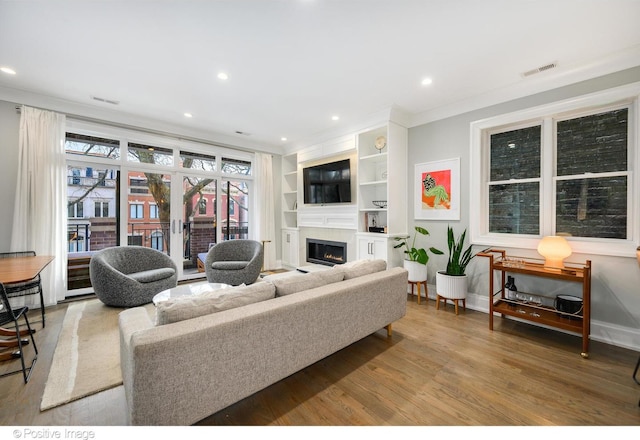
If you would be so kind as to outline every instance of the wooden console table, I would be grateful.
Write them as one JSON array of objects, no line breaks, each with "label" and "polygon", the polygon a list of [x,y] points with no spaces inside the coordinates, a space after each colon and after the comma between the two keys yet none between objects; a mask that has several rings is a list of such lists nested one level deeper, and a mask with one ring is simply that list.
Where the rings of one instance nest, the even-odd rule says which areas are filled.
[{"label": "wooden console table", "polygon": [[[509,259],[504,250],[488,249],[476,255],[489,258],[490,271],[489,278],[489,329],[493,330],[494,313],[498,313],[502,316],[511,316],[552,327],[580,334],[582,335],[582,357],[588,358],[590,327],[591,267],[591,261],[587,260],[585,264],[565,263],[565,267],[561,269],[545,268],[543,260],[527,259],[522,258],[514,259]],[[517,299],[508,299],[505,293],[505,283],[506,273],[517,273],[582,284],[582,315],[559,312],[555,307]],[[494,271],[499,272],[501,283],[497,290],[494,285]],[[534,296],[542,298],[555,299],[535,292]]]}]

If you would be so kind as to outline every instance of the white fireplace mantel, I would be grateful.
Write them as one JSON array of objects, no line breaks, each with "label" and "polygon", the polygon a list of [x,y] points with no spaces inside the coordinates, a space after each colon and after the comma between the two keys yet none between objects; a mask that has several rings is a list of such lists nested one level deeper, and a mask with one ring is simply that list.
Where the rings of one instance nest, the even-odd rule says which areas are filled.
[{"label": "white fireplace mantel", "polygon": [[349,205],[311,206],[305,206],[298,209],[297,218],[298,227],[334,228],[339,229],[350,229],[357,230],[357,207],[354,203]]}]

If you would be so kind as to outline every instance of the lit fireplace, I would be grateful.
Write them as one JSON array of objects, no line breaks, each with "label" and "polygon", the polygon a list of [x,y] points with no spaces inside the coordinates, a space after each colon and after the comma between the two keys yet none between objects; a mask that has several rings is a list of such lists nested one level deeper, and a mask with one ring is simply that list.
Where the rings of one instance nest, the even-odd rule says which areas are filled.
[{"label": "lit fireplace", "polygon": [[347,244],[344,242],[339,242],[313,239],[307,238],[306,242],[307,256],[307,262],[332,266],[336,264],[344,264],[347,260]]}]

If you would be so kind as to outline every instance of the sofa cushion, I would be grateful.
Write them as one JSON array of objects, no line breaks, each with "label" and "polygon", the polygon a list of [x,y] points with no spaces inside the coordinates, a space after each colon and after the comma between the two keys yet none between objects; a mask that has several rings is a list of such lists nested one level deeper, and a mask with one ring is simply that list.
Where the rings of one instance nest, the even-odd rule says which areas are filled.
[{"label": "sofa cushion", "polygon": [[302,291],[342,281],[345,277],[341,271],[335,271],[330,269],[309,273],[292,272],[290,276],[272,277],[265,277],[264,280],[274,285],[276,290],[276,296],[278,297],[293,294]]},{"label": "sofa cushion", "polygon": [[156,325],[162,325],[193,318],[271,299],[275,297],[275,287],[270,283],[262,282],[258,282],[247,286],[243,285],[220,290],[213,291],[196,296],[188,296],[173,298],[160,302],[156,307]]},{"label": "sofa cushion", "polygon": [[172,268],[157,268],[159,269],[154,269],[131,273],[132,274],[128,274],[129,277],[141,283],[149,283],[161,280],[172,277],[175,273],[175,270]]},{"label": "sofa cushion", "polygon": [[346,280],[356,278],[365,275],[386,270],[387,264],[385,260],[380,259],[372,260],[362,259],[334,266],[332,270],[341,271],[344,273],[344,279]]}]

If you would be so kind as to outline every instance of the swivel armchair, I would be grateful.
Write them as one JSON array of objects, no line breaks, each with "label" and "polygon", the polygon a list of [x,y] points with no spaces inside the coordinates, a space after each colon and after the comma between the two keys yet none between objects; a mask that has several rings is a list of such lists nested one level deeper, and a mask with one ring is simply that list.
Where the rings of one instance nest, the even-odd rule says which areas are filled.
[{"label": "swivel armchair", "polygon": [[258,278],[263,264],[263,248],[260,242],[252,240],[241,239],[224,241],[216,244],[209,251],[205,263],[205,270],[208,282],[213,283],[222,283],[236,286],[244,283],[246,285],[254,283]]},{"label": "swivel armchair", "polygon": [[157,250],[140,246],[123,246],[121,247],[112,247],[101,250],[92,256],[90,263],[90,278],[95,294],[105,305],[117,307],[132,307],[150,303],[154,295],[164,290],[176,287],[177,283],[177,267],[169,256]]}]

